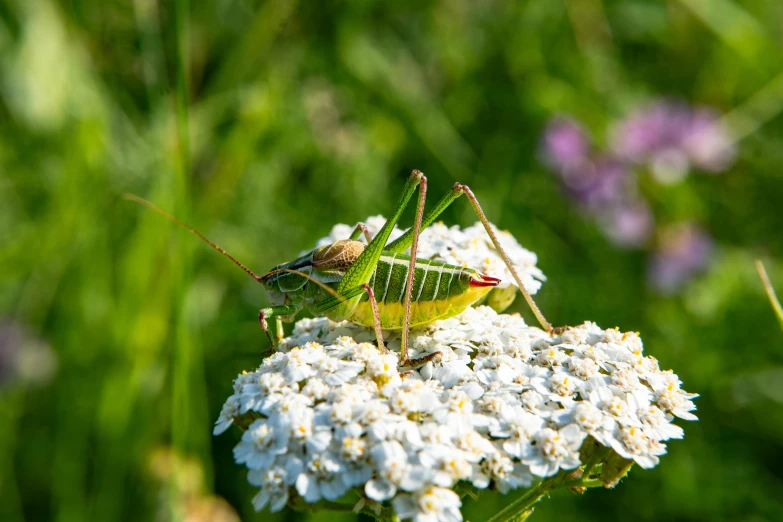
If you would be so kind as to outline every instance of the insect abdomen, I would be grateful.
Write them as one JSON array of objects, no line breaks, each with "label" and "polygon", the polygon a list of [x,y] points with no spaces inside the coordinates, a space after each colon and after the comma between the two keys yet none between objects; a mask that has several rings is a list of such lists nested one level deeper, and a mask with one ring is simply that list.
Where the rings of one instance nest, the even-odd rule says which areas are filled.
[{"label": "insect abdomen", "polygon": [[[411,296],[411,311],[410,326],[418,326],[458,314],[477,301],[497,284],[497,280],[483,276],[473,269],[460,267],[430,260],[417,260],[414,270],[413,290]],[[370,281],[378,303],[381,326],[387,329],[397,329],[402,327],[404,312],[404,302],[410,258],[405,255],[384,253],[381,257]],[[370,327],[373,323],[372,311],[368,299],[364,297],[349,320]]]}]

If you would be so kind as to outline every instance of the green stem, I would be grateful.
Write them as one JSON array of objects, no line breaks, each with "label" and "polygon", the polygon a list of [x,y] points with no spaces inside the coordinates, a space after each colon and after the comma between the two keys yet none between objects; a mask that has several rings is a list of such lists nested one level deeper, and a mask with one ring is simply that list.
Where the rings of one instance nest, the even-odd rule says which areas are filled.
[{"label": "green stem", "polygon": [[587,488],[598,487],[603,487],[604,485],[602,480],[598,479],[586,479],[581,479],[567,481],[562,483],[562,487],[570,488],[575,487],[583,487]]},{"label": "green stem", "polygon": [[599,479],[589,479],[589,473],[601,458],[598,455],[593,463],[593,458],[586,466],[582,478],[571,480],[566,480],[566,478],[573,473],[573,470],[563,470],[556,475],[544,480],[490,518],[486,522],[507,522],[516,519],[532,509],[535,504],[551,491],[561,488],[566,488],[583,487],[587,488],[600,487],[604,486],[603,482]]},{"label": "green stem", "polygon": [[528,510],[553,488],[551,487],[557,476],[543,481],[529,491],[521,497],[504,508],[486,522],[503,522],[511,520]]},{"label": "green stem", "polygon": [[760,260],[756,260],[756,266],[769,300],[782,329],[783,327],[783,307],[778,299],[775,291],[770,281],[763,264]]},{"label": "green stem", "polygon": [[582,476],[580,480],[586,480],[590,478],[590,474],[595,467],[599,462],[603,461],[608,452],[612,449],[599,445],[595,441],[595,448],[592,455],[588,460],[584,468]]},{"label": "green stem", "polygon": [[378,514],[371,508],[366,504],[359,512],[359,514],[364,514],[369,516],[380,522],[399,522],[400,520],[398,515],[396,514],[391,506],[383,506]]}]

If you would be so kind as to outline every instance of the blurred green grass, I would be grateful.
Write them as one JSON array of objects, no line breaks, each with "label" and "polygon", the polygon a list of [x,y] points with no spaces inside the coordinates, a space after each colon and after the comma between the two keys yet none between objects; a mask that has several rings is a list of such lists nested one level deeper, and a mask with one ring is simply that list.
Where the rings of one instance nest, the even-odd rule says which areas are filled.
[{"label": "blurred green grass", "polygon": [[[642,332],[647,350],[680,375],[689,391],[697,391],[700,422],[687,424],[685,441],[674,441],[658,469],[634,472],[614,491],[591,491],[582,497],[559,493],[539,507],[535,520],[783,520],[779,457],[783,451],[783,339],[752,262],[763,257],[774,285],[783,288],[783,173],[782,5],[775,0],[492,1],[381,2],[115,1],[1,0],[0,15],[0,315],[14,320],[51,346],[60,367],[48,385],[0,384],[0,520],[141,520],[177,518],[174,486],[162,486],[148,470],[152,452],[166,446],[197,460],[205,471],[205,487],[226,498],[245,520],[302,520],[306,514],[252,512],[252,491],[230,453],[239,433],[211,438],[211,427],[237,373],[257,364],[267,344],[254,318],[267,301],[262,288],[208,248],[153,214],[121,199],[123,192],[137,193],[176,213],[258,272],[294,257],[339,222],[350,223],[391,209],[408,171],[418,167],[428,175],[433,198],[458,181],[472,186],[490,218],[536,252],[548,279],[537,300],[551,322],[570,325],[585,320]],[[676,297],[659,297],[645,286],[645,253],[615,249],[569,202],[539,160],[539,138],[549,117],[571,113],[602,139],[608,123],[655,96],[673,96],[719,108],[739,139],[740,158],[729,173],[697,177],[651,194],[656,213],[668,220],[695,218],[706,224],[720,246],[713,267]],[[483,520],[508,499],[492,495],[465,508],[466,519]],[[444,216],[445,222],[467,224],[475,220],[467,204],[456,204]]]}]

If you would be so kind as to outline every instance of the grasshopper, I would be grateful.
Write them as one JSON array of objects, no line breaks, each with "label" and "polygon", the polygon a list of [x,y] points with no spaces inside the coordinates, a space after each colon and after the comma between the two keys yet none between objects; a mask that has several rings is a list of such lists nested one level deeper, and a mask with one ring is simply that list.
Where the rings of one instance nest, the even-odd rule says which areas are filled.
[{"label": "grasshopper", "polygon": [[[381,329],[401,329],[400,367],[416,367],[438,356],[438,352],[419,359],[408,358],[409,331],[411,327],[423,325],[457,315],[486,295],[501,280],[484,275],[473,269],[427,260],[417,260],[416,254],[419,235],[422,229],[432,224],[443,211],[462,194],[466,196],[540,324],[547,331],[553,330],[533,300],[497,238],[478,201],[468,186],[458,183],[424,216],[427,180],[420,171],[414,169],[392,214],[374,238],[363,224],[358,224],[349,238],[319,247],[290,262],[280,264],[260,277],[206,237],[149,202],[131,194],[126,197],[150,208],[196,235],[241,268],[265,287],[272,306],[260,310],[257,320],[274,348],[283,338],[283,321],[291,322],[302,308],[307,308],[314,316],[323,315],[334,321],[348,320],[374,329],[379,349],[386,352]],[[399,238],[387,244],[390,234],[417,188],[419,192],[414,225]],[[276,323],[276,343],[270,333],[268,323],[272,317]],[[367,245],[358,240],[362,232],[367,237]],[[410,255],[403,254],[410,248]]]}]

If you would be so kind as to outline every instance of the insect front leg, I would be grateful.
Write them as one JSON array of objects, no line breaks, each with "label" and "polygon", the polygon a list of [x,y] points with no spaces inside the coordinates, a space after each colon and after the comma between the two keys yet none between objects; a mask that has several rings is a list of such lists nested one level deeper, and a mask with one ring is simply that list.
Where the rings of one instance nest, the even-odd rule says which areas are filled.
[{"label": "insect front leg", "polygon": [[275,316],[276,328],[276,345],[279,345],[281,343],[285,336],[282,317],[280,316]]},{"label": "insect front leg", "polygon": [[348,239],[353,240],[358,240],[361,234],[363,234],[368,244],[372,241],[372,237],[367,226],[363,223],[359,222],[356,226],[352,232]]},{"label": "insect front leg", "polygon": [[[281,317],[294,314],[298,311],[296,306],[292,305],[281,305],[262,309],[259,311],[258,320],[261,327],[269,340],[272,349],[276,349],[277,346],[283,338],[283,330]],[[273,340],[269,331],[267,319],[274,317],[276,320],[276,334],[278,338],[277,344]]]}]

